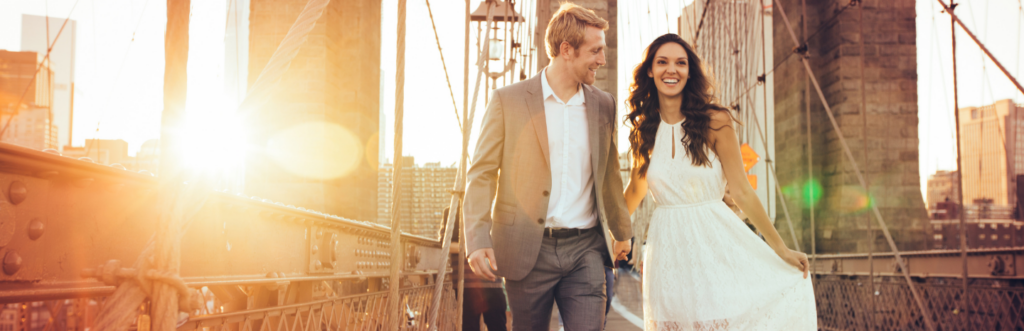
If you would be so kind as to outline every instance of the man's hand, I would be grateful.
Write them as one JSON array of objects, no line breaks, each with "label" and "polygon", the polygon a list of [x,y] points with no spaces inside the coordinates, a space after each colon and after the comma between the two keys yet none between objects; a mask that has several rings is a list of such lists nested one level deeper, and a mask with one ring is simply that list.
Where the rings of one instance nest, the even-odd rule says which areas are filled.
[{"label": "man's hand", "polygon": [[627,255],[631,250],[631,244],[629,240],[623,241],[615,241],[613,238],[613,245],[612,250],[615,255],[613,261],[623,260],[627,260]]},{"label": "man's hand", "polygon": [[473,252],[469,257],[469,265],[472,271],[478,276],[489,280],[493,282],[496,278],[491,269],[495,271],[497,270],[497,264],[494,256],[494,252],[492,248],[481,248]]}]

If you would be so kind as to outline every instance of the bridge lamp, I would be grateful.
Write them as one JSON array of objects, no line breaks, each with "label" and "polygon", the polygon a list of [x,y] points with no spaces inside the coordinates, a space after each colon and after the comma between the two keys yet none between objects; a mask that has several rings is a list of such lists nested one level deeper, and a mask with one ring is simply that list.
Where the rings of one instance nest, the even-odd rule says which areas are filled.
[{"label": "bridge lamp", "polygon": [[[499,37],[499,26],[498,22],[504,22],[504,28],[510,28],[515,29],[515,24],[524,22],[524,18],[514,10],[514,7],[501,0],[486,0],[475,10],[470,15],[470,21],[477,22],[477,27],[478,33],[477,40],[478,50],[480,46],[481,30],[481,24],[486,24],[489,15],[491,17],[492,27],[492,36],[488,38],[487,56],[486,73],[496,85],[496,78],[503,76],[514,67],[515,60],[511,58],[508,64],[504,64],[506,56],[505,51],[506,46],[504,40]],[[519,46],[513,38],[512,48]],[[490,65],[492,61],[496,62],[494,66]],[[511,27],[508,23],[512,23]]]}]

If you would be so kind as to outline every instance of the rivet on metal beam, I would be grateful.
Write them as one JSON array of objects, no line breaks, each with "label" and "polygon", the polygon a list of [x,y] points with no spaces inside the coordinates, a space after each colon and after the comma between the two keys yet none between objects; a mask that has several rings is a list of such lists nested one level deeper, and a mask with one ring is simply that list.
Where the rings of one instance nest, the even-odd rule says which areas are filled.
[{"label": "rivet on metal beam", "polygon": [[45,226],[43,222],[42,222],[37,218],[31,221],[28,228],[28,235],[31,240],[35,240],[42,236],[45,230]]},{"label": "rivet on metal beam", "polygon": [[27,187],[23,182],[19,181],[13,181],[9,187],[8,196],[12,204],[17,205],[24,201],[28,195],[28,191]]},{"label": "rivet on metal beam", "polygon": [[13,275],[19,271],[22,265],[23,260],[17,252],[12,251],[8,251],[4,257],[3,262],[3,269],[6,275]]}]

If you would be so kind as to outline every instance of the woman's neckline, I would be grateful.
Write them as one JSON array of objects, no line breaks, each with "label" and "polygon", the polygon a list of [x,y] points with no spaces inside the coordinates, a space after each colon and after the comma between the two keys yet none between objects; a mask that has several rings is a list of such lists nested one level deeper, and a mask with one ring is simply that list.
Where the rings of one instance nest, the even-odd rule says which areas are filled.
[{"label": "woman's neckline", "polygon": [[678,125],[685,121],[686,119],[685,117],[675,123],[669,123],[664,120],[665,119],[660,119],[660,121],[664,124],[672,126]]}]

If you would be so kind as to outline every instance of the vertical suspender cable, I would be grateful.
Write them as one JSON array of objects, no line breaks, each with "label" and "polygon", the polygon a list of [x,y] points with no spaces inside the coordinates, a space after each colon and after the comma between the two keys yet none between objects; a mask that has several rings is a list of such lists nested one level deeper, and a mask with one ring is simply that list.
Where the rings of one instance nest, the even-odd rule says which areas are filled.
[{"label": "vertical suspender cable", "polygon": [[[868,129],[868,122],[866,102],[866,92],[865,88],[866,84],[865,68],[866,64],[864,25],[864,3],[858,3],[859,37],[860,67],[860,85],[859,83],[862,121],[862,142],[863,162],[868,165],[868,147],[869,145],[867,127]],[[868,253],[869,275],[869,281],[870,287],[868,288],[871,308],[868,314],[869,330],[874,330],[875,326],[874,319],[876,300],[873,294],[875,287],[873,262],[874,240],[871,217],[870,214],[866,216],[867,220]],[[868,174],[865,174],[867,185],[865,190],[870,200],[870,184]]]},{"label": "vertical suspender cable", "polygon": [[[870,206],[888,243],[896,261],[912,295],[920,311],[922,319],[926,325],[927,329],[934,331],[935,327],[930,313],[914,283],[910,278],[909,271],[876,204]],[[837,134],[844,153],[852,166],[855,174],[862,188],[866,189],[867,185],[862,173],[846,141],[820,86],[817,81],[809,64],[806,58],[800,58],[804,68],[810,74],[809,76],[817,94],[823,105],[834,130]],[[781,1],[776,3],[780,12],[780,15],[794,43],[798,43],[796,36],[785,12]]]},{"label": "vertical suspender cable", "polygon": [[394,137],[393,183],[392,194],[391,219],[392,217],[390,239],[392,251],[389,282],[389,292],[387,304],[388,324],[385,330],[398,331],[400,326],[400,297],[401,277],[400,273],[403,268],[404,249],[401,244],[400,204],[401,200],[401,172],[404,164],[402,157],[403,136],[405,49],[407,0],[398,0],[397,31],[396,86]]},{"label": "vertical suspender cable", "polygon": [[[761,44],[762,52],[762,71],[765,76],[765,81],[763,85],[763,111],[765,124],[764,128],[766,139],[768,134],[768,118],[767,109],[768,111],[767,96],[767,69],[766,60],[767,56],[766,51],[766,41],[762,14],[762,21],[761,32],[762,40]],[[772,160],[769,151],[768,146],[765,146],[765,159],[766,172],[765,181],[767,212],[773,223],[776,217],[771,213],[771,206],[774,199],[770,199],[771,191],[771,177],[767,176],[769,171],[768,168],[772,166]],[[794,246],[797,250],[802,250],[792,227],[792,222],[789,222],[790,230],[793,238]]]},{"label": "vertical suspender cable", "polygon": [[[959,108],[958,101],[958,84],[956,52],[956,48],[955,17],[951,11],[958,5],[952,2],[948,8],[943,4],[946,10],[951,16],[951,36],[952,54],[954,114],[956,130],[957,152],[957,171],[958,199],[960,249],[960,253],[962,265],[962,285],[961,304],[959,308],[960,313],[965,311],[967,303],[968,275],[967,263],[966,259],[967,253],[967,245],[966,222],[965,218],[966,210],[963,198],[963,173],[962,160],[961,129]],[[966,313],[963,318],[966,326]]]},{"label": "vertical suspender cable", "polygon": [[[462,317],[465,312],[463,311],[465,275],[466,250],[467,244],[464,233],[465,222],[459,222],[460,226],[457,230],[461,234],[459,242],[458,267],[457,304],[458,313],[456,317],[456,331],[462,331]],[[470,0],[465,0],[465,7],[464,49],[464,69],[463,92],[463,121],[467,123],[467,127],[473,125],[467,121],[468,99],[470,39],[470,27],[471,23]],[[456,213],[461,212],[458,209]]]},{"label": "vertical suspender cable", "polygon": [[[805,71],[804,88],[806,125],[807,155],[807,191],[803,193],[808,195],[809,215],[809,220],[811,232],[811,265],[815,265],[817,256],[816,243],[815,204],[814,195],[815,185],[813,185],[813,159],[812,128],[810,102],[810,90],[809,73]],[[802,12],[802,28],[804,45],[808,43],[806,0],[801,0]]]}]

